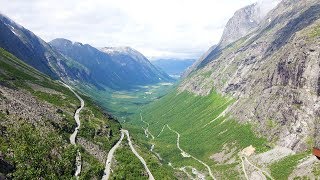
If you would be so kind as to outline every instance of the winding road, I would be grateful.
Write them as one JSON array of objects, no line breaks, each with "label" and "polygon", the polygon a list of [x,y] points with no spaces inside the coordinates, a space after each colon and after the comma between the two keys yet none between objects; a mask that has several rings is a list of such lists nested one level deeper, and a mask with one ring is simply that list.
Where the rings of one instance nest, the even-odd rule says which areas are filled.
[{"label": "winding road", "polygon": [[245,167],[244,163],[243,158],[244,157],[240,156],[241,161],[242,169],[244,173],[246,180],[249,180]]},{"label": "winding road", "polygon": [[148,134],[153,138],[151,139],[155,139],[152,133],[148,130],[149,126],[149,123],[143,120],[142,113],[140,113],[140,119],[143,123],[147,124],[147,127],[145,128],[142,127],[144,130],[146,136],[148,139]]},{"label": "winding road", "polygon": [[114,153],[121,143],[125,134],[127,137],[128,143],[131,149],[131,150],[139,160],[140,160],[148,174],[149,178],[149,180],[154,180],[154,178],[145,161],[138,153],[133,146],[128,130],[122,129],[121,130],[121,136],[119,140],[112,148],[109,152],[108,155],[105,168],[103,178],[102,176],[102,180],[108,180],[110,175],[111,168],[111,164],[113,156]]},{"label": "winding road", "polygon": [[[80,103],[80,106],[76,111],[74,115],[74,118],[77,124],[77,127],[76,127],[74,132],[71,134],[70,138],[70,142],[72,145],[76,145],[76,137],[79,130],[80,126],[81,125],[79,115],[80,117],[80,111],[83,109],[84,105],[84,101],[69,85],[62,83],[79,99]],[[82,167],[81,160],[81,154],[79,150],[77,151],[76,160],[76,167],[75,176],[78,180],[79,175],[81,172],[81,165]]]},{"label": "winding road", "polygon": [[170,128],[171,127],[167,124],[168,129],[169,129],[173,132],[177,134],[177,146],[179,150],[180,150],[183,157],[190,157],[197,161],[203,165],[208,169],[209,174],[211,177],[211,178],[215,180],[216,178],[214,177],[210,168],[207,164],[191,155],[186,152],[181,148],[179,143],[180,139],[180,134],[176,131]]},{"label": "winding road", "polygon": [[151,172],[147,166],[147,165],[145,161],[138,153],[134,148],[132,144],[132,142],[130,138],[129,133],[127,130],[122,129],[121,132],[126,134],[128,141],[130,147],[132,151],[135,155],[140,160],[143,165],[149,176],[149,180],[154,180],[154,178]]},{"label": "winding road", "polygon": [[248,157],[244,156],[242,157],[246,160],[244,161],[247,161],[248,164],[252,166],[257,170],[261,172],[262,174],[266,176],[272,180],[274,180],[274,179],[269,173],[265,171],[260,168],[259,168],[255,165],[250,162],[247,158]]},{"label": "winding road", "polygon": [[102,178],[102,180],[108,180],[110,175],[111,168],[111,164],[113,156],[114,153],[121,143],[124,137],[124,134],[121,130],[121,136],[119,140],[112,148],[109,152],[107,158],[105,167],[104,174]]}]

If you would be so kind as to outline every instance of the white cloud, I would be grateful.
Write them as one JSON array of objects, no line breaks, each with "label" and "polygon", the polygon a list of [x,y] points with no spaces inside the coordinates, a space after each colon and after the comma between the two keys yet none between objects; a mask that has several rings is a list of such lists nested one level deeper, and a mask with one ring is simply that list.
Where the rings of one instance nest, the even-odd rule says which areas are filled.
[{"label": "white cloud", "polygon": [[112,46],[130,46],[140,51],[148,57],[185,58],[197,58],[211,46],[218,42],[223,31],[223,27],[236,10],[244,6],[255,2],[256,0],[162,0],[155,1],[153,0],[70,0],[66,1],[48,0],[17,0],[13,1],[5,0],[0,0],[0,11],[41,37],[47,41],[60,37],[66,38],[72,40],[90,44],[97,47]]}]

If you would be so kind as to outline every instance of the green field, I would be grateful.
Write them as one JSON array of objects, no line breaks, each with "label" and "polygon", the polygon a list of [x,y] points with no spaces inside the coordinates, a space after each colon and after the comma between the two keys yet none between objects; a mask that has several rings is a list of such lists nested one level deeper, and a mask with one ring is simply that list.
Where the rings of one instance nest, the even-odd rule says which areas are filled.
[{"label": "green field", "polygon": [[[166,127],[168,124],[172,129],[180,133],[180,147],[189,154],[209,165],[214,174],[222,177],[235,178],[239,176],[236,167],[240,163],[237,153],[247,146],[252,145],[260,152],[268,151],[266,139],[259,137],[254,133],[250,124],[240,124],[234,119],[227,114],[224,116],[219,116],[226,108],[235,101],[229,97],[224,97],[213,91],[209,96],[197,96],[193,94],[185,92],[179,93],[175,91],[177,85],[158,84],[138,88],[134,90],[126,91],[98,90],[88,86],[78,86],[84,93],[88,93],[93,98],[102,106],[118,118],[122,122],[122,126],[130,131],[133,141],[137,143],[138,149],[145,158],[148,164],[154,162],[155,166],[150,168],[154,174],[163,174],[163,172],[171,172],[166,175],[159,175],[158,178],[164,178],[168,177],[173,178],[173,174],[179,177],[183,176],[177,168],[188,166],[195,168],[203,174],[208,176],[208,171],[206,167],[193,158],[181,156],[181,151],[177,148],[177,134]],[[237,149],[232,156],[236,161],[230,164],[219,164],[210,158],[210,156],[221,151],[225,145]],[[155,138],[146,138],[143,128],[147,128],[147,123],[149,123],[148,129]],[[150,152],[151,144],[155,144],[154,151]],[[145,122],[141,121],[140,113]],[[123,166],[122,169],[131,168]],[[157,137],[162,129],[162,133]],[[161,165],[164,168],[160,170]],[[170,167],[169,164],[175,168]]]},{"label": "green field", "polygon": [[[186,92],[178,93],[173,91],[161,99],[141,108],[141,113],[143,120],[149,123],[149,130],[155,138],[146,138],[144,131],[142,127],[146,128],[147,124],[140,120],[140,112],[128,118],[131,120],[122,125],[132,130],[137,138],[146,148],[150,148],[151,144],[155,144],[154,151],[160,154],[164,164],[171,163],[174,167],[191,166],[196,168],[207,174],[206,167],[192,158],[188,157],[183,157],[176,144],[177,134],[170,130],[166,125],[170,125],[171,129],[176,131],[181,134],[180,141],[180,147],[189,154],[208,164],[213,172],[225,177],[235,178],[238,174],[233,169],[236,164],[224,165],[220,165],[209,158],[212,154],[222,151],[223,145],[229,145],[236,148],[236,152],[233,156],[237,157],[237,152],[246,147],[252,144],[257,150],[257,152],[262,152],[267,150],[266,143],[266,139],[257,137],[252,130],[251,125],[247,124],[240,124],[227,115],[218,117],[234,100],[230,98],[222,96],[214,92],[207,96],[201,97]],[[157,135],[161,132],[160,136]]]},{"label": "green field", "polygon": [[98,103],[107,111],[117,118],[121,122],[125,122],[127,117],[137,113],[140,107],[150,103],[162,97],[170,91],[175,85],[171,83],[160,83],[146,86],[137,86],[135,89],[119,91],[112,90],[106,87],[102,90],[96,88],[92,86],[81,84],[75,84],[78,90],[85,94],[89,96]]}]

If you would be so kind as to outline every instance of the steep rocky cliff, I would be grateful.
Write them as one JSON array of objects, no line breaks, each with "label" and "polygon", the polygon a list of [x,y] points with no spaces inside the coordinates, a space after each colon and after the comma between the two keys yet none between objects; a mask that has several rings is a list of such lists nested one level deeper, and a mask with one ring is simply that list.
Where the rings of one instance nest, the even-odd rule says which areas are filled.
[{"label": "steep rocky cliff", "polygon": [[260,10],[257,5],[258,4],[254,4],[247,6],[235,12],[232,18],[228,21],[226,25],[222,36],[219,44],[221,48],[222,48],[235,41],[242,37],[252,30],[257,27],[260,22],[262,18],[260,15]]},{"label": "steep rocky cliff", "polygon": [[260,22],[264,19],[268,12],[274,8],[278,4],[280,0],[261,0],[256,3],[247,6],[240,9],[236,11],[232,17],[230,18],[225,27],[221,38],[219,43],[209,48],[209,50],[194,63],[192,67],[185,73],[185,76],[198,69],[201,68],[220,55],[222,50],[232,43],[238,40],[254,30],[259,26]]},{"label": "steep rocky cliff", "polygon": [[319,84],[320,78],[320,4],[318,0],[308,0],[304,1],[294,0],[284,0],[264,18],[255,30],[237,41],[222,49],[203,67],[184,79],[179,88],[180,91],[189,91],[199,95],[207,95],[210,91],[215,90],[224,95],[230,95],[237,101],[225,111],[242,122],[249,122],[255,125],[255,130],[276,144],[298,151],[306,150],[314,139],[320,139],[315,129],[319,124],[320,110]]},{"label": "steep rocky cliff", "polygon": [[276,6],[279,1],[280,0],[261,0],[258,2],[240,9],[234,13],[233,17],[228,21],[226,25],[222,36],[219,44],[220,48],[224,48],[225,47],[229,44],[236,41],[237,40],[246,35],[253,30],[258,27],[259,24],[271,9],[272,9]]}]

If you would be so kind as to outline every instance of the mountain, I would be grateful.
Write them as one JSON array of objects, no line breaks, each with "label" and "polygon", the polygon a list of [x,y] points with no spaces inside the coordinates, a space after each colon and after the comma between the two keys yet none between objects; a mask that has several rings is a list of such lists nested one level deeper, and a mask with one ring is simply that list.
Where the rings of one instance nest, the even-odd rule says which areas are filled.
[{"label": "mountain", "polygon": [[80,82],[94,85],[101,90],[103,86],[113,89],[126,89],[135,86],[173,80],[167,74],[156,68],[139,52],[131,48],[114,48],[114,52],[108,51],[111,49],[106,47],[104,52],[89,45],[84,45],[80,43],[76,43],[63,39],[58,39],[54,40],[49,44],[47,43],[30,31],[14,22],[7,17],[0,14],[0,47],[15,55],[26,63],[55,79],[62,79],[65,81]]},{"label": "mountain", "polygon": [[73,59],[88,69],[91,73],[92,78],[94,79],[102,85],[104,85],[114,89],[125,89],[133,87],[138,85],[142,85],[160,82],[165,81],[170,81],[171,79],[167,74],[161,71],[152,65],[146,57],[145,57],[139,52],[129,47],[123,47],[118,48],[110,47],[103,48],[100,50],[93,47],[87,44],[83,44],[78,42],[72,42],[68,40],[59,38],[51,41],[50,44],[53,47],[58,51],[67,57]]},{"label": "mountain", "polygon": [[153,62],[151,63],[160,68],[168,74],[171,75],[180,76],[186,69],[192,65],[195,61],[194,59],[159,59],[152,61]]},{"label": "mountain", "polygon": [[117,62],[123,68],[118,68],[124,71],[128,71],[123,73],[128,75],[125,76],[134,76],[135,78],[131,80],[133,82],[131,83],[143,84],[159,82],[168,81],[172,81],[172,78],[167,74],[163,71],[157,68],[153,65],[151,63],[145,56],[136,50],[132,48],[128,47],[106,47],[101,49],[101,51],[107,54],[112,57],[113,61]]},{"label": "mountain", "polygon": [[[200,95],[205,95],[209,93],[213,87],[221,94],[232,95],[237,101],[229,111],[242,122],[250,121],[259,123],[259,132],[271,139],[279,138],[277,144],[299,151],[306,150],[305,138],[309,137],[313,137],[313,131],[309,130],[314,128],[314,124],[319,112],[317,106],[319,103],[319,82],[318,59],[315,57],[319,50],[317,45],[319,42],[318,25],[319,13],[320,4],[316,1],[309,0],[302,3],[299,1],[284,1],[264,19],[257,30],[238,41],[228,48],[224,49],[220,56],[215,59],[212,59],[210,63],[201,69],[188,80],[181,84],[180,89],[190,91]],[[269,120],[278,125],[270,131],[266,131],[266,127]],[[204,84],[211,84],[214,86],[204,86]],[[205,73],[209,75],[206,77],[202,76]]]},{"label": "mountain", "polygon": [[256,3],[251,5],[250,5],[243,8],[235,12],[233,16],[227,23],[224,30],[219,44],[222,48],[235,41],[247,34],[252,30],[257,27],[261,20],[261,18],[259,15],[259,10]]},{"label": "mountain", "polygon": [[17,56],[17,57],[38,70],[56,79],[61,78],[65,78],[82,80],[87,81],[94,81],[90,79],[90,75],[86,68],[71,59],[65,57],[59,53],[55,51],[52,47],[40,38],[30,31],[19,25],[4,15],[0,14],[0,47]]},{"label": "mountain", "polygon": [[[185,178],[198,178],[202,177],[220,179],[290,179],[303,178],[316,179],[319,175],[319,160],[311,154],[311,149],[315,147],[319,148],[320,128],[319,122],[320,112],[320,5],[319,0],[284,0],[257,22],[254,28],[243,34],[238,39],[224,47],[219,44],[204,55],[203,61],[188,74],[179,85],[177,89],[164,97],[142,108],[141,113],[132,117],[130,123],[140,127],[147,128],[149,134],[154,134],[155,138],[146,138],[149,143],[164,161],[169,161],[173,167],[182,169],[187,172],[195,172],[195,176],[185,172]],[[139,118],[143,118],[146,124],[142,126]],[[241,17],[232,17],[236,19]]]},{"label": "mountain", "polygon": [[264,18],[270,10],[276,6],[279,0],[261,0],[258,2],[242,8],[236,11],[232,17],[230,18],[225,27],[221,38],[219,43],[209,48],[207,52],[197,60],[195,64],[190,68],[186,74],[187,75],[195,70],[204,66],[208,63],[213,59],[215,59],[220,55],[222,50],[227,46],[235,42],[246,35],[254,30]]},{"label": "mountain", "polygon": [[[80,178],[89,179],[101,179],[103,172],[106,158],[106,154],[116,142],[120,135],[119,129],[121,125],[107,113],[103,112],[100,108],[93,104],[91,100],[80,94],[85,104],[80,116],[81,124],[79,132],[77,136],[77,145],[70,144],[69,139],[74,130],[77,125],[73,117],[76,110],[80,105],[80,102],[74,94],[59,81],[53,80],[46,75],[38,71],[20,60],[5,50],[0,48],[0,179],[32,179],[37,178],[44,179],[49,177],[53,179],[70,179],[74,178],[77,151],[81,152],[82,169]],[[83,120],[90,119],[90,121]]]}]

